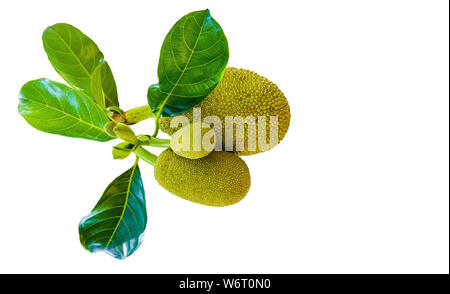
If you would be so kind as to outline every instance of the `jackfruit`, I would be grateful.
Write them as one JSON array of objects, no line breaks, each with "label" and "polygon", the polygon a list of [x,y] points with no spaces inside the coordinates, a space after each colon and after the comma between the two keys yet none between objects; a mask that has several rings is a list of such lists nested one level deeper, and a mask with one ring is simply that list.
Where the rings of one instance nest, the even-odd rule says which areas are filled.
[{"label": "jackfruit", "polygon": [[211,206],[227,206],[238,202],[244,198],[248,192],[250,187],[250,175],[248,167],[242,159],[234,153],[218,151],[214,151],[207,156],[199,159],[188,159],[177,155],[170,149],[166,149],[158,157],[154,170],[154,176],[158,183],[168,191],[180,197],[193,202]]},{"label": "jackfruit", "polygon": [[[171,126],[171,122],[175,117],[186,116],[190,122],[196,120],[195,115],[196,108],[201,109],[201,120],[209,116],[217,116],[220,120],[221,126],[215,125],[217,144],[222,144],[222,150],[233,151],[240,155],[250,155],[269,150],[279,143],[284,137],[289,128],[290,120],[290,109],[287,99],[278,87],[267,79],[249,70],[228,67],[218,85],[205,100],[184,114],[172,117],[161,117],[159,124],[162,131],[171,135],[181,127]],[[233,117],[241,117],[245,122],[242,133],[236,135],[237,127],[226,123],[226,116]],[[270,132],[271,126],[271,117],[277,117],[278,132],[272,133],[272,141]],[[265,125],[257,125],[265,119]]]},{"label": "jackfruit", "polygon": [[170,146],[173,151],[178,155],[186,158],[193,159],[198,159],[206,156],[214,150],[215,146],[215,134],[214,130],[208,127],[202,127],[202,123],[199,121],[187,125],[183,127],[174,133],[171,140]]}]

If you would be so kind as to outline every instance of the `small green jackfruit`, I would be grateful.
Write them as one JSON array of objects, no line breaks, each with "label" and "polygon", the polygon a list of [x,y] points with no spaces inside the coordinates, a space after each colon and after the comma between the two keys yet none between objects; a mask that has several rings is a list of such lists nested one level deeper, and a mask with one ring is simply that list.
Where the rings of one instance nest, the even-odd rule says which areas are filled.
[{"label": "small green jackfruit", "polygon": [[194,159],[198,159],[206,156],[214,150],[215,146],[215,134],[214,130],[208,127],[203,127],[201,122],[199,121],[185,126],[180,129],[173,134],[170,146],[173,151],[178,155],[187,158]]},{"label": "small green jackfruit", "polygon": [[[170,127],[172,119],[182,116],[187,117],[191,123],[193,120],[195,108],[201,108],[201,120],[209,116],[216,116],[220,119],[222,130],[222,140],[215,140],[222,143],[222,150],[233,151],[240,155],[250,155],[269,150],[279,143],[284,137],[289,128],[290,120],[290,110],[288,102],[286,98],[279,88],[273,83],[267,79],[249,70],[228,67],[225,71],[223,77],[217,86],[205,100],[186,113],[178,116],[170,117],[162,117],[160,120],[160,129],[170,135],[179,129]],[[233,123],[231,126],[226,124],[226,117],[242,118],[246,120],[241,133],[237,132],[237,127]],[[277,117],[278,132],[272,132],[278,136],[275,140],[271,138],[271,117]],[[264,119],[265,121],[265,128],[258,123]],[[228,142],[226,137],[227,133],[234,135],[228,137]],[[233,149],[226,148],[227,144]],[[256,121],[251,121],[253,117]],[[250,120],[246,119],[250,116]]]},{"label": "small green jackfruit", "polygon": [[154,173],[155,178],[160,185],[170,192],[180,197],[193,202],[211,206],[227,206],[238,202],[244,198],[248,192],[250,187],[250,175],[248,167],[240,157],[233,153],[227,152],[215,151],[205,157],[198,159],[189,159],[176,155],[171,149],[167,149],[159,155],[155,166]]}]

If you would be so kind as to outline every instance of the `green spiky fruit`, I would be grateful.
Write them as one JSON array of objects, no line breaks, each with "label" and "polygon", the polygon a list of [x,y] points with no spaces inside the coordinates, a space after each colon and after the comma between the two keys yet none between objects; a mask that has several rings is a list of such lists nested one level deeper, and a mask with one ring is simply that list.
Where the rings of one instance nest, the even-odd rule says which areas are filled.
[{"label": "green spiky fruit", "polygon": [[187,158],[194,159],[198,159],[206,156],[214,150],[215,146],[215,134],[214,130],[208,127],[202,127],[202,122],[195,122],[181,128],[173,134],[170,146],[173,151],[178,155]]},{"label": "green spiky fruit", "polygon": [[170,192],[180,197],[193,202],[211,206],[227,206],[238,202],[244,198],[248,192],[250,187],[250,175],[248,167],[242,159],[233,153],[227,152],[215,151],[207,156],[200,159],[189,159],[176,155],[171,149],[167,149],[159,155],[155,166],[154,173],[155,178],[160,185]]},{"label": "green spiky fruit", "polygon": [[[290,110],[288,102],[286,98],[279,88],[273,83],[267,79],[253,72],[248,70],[229,67],[226,70],[223,77],[217,86],[209,96],[201,103],[195,107],[201,109],[201,119],[210,116],[216,116],[221,120],[222,146],[223,150],[234,151],[240,155],[250,155],[269,150],[279,143],[284,137],[289,128],[290,120]],[[226,116],[246,118],[249,116],[255,118],[255,122],[247,121],[249,122],[244,124],[243,131],[240,136],[237,136],[235,125],[226,127]],[[160,129],[171,135],[180,128],[178,127],[172,128],[169,123],[175,118],[180,116],[164,117],[160,119]],[[270,140],[270,117],[277,117],[278,121],[278,125],[277,140]],[[228,130],[229,134],[234,134],[230,143],[232,150],[225,148],[227,143],[226,136]],[[264,117],[266,122],[265,128],[259,127],[256,121],[260,117]],[[185,116],[192,122],[195,108],[182,115]],[[261,139],[257,139],[260,133]],[[244,142],[244,147],[240,142]],[[267,143],[265,147],[263,143]]]}]

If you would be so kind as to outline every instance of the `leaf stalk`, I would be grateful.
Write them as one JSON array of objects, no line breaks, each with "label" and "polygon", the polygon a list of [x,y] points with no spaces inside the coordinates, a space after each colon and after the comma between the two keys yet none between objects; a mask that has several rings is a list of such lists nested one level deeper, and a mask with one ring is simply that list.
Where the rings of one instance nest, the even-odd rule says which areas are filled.
[{"label": "leaf stalk", "polygon": [[155,166],[158,157],[154,154],[143,148],[143,147],[140,146],[134,150],[135,155],[153,166]]}]

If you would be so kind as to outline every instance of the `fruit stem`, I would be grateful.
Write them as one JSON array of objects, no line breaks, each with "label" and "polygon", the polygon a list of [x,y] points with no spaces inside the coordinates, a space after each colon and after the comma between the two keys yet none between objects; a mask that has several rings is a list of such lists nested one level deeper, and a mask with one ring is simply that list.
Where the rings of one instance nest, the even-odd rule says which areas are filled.
[{"label": "fruit stem", "polygon": [[159,147],[166,148],[170,147],[170,143],[171,141],[170,139],[166,139],[151,137],[150,142],[150,146],[155,147]]},{"label": "fruit stem", "polygon": [[152,153],[148,151],[142,147],[139,147],[134,150],[135,155],[143,160],[148,163],[154,166],[156,165],[156,162],[158,157]]}]

